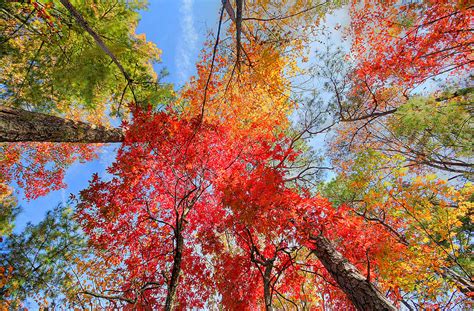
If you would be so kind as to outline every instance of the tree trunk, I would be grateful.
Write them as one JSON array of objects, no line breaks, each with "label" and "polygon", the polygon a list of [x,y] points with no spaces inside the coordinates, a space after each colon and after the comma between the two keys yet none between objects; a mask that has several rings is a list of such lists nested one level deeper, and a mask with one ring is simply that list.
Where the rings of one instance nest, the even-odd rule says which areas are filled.
[{"label": "tree trunk", "polygon": [[184,239],[181,232],[180,225],[176,229],[176,245],[175,249],[173,266],[171,276],[169,283],[167,295],[165,303],[165,311],[170,311],[173,309],[179,278],[181,271],[182,254],[184,243]]},{"label": "tree trunk", "polygon": [[82,122],[39,113],[26,111],[21,109],[0,106],[0,142],[64,142],[87,143],[110,143],[123,141],[124,136],[121,129],[108,129],[102,126],[97,126]]},{"label": "tree trunk", "polygon": [[268,311],[273,311],[272,302],[271,285],[270,281],[271,277],[271,273],[273,266],[273,260],[267,260],[265,265],[264,276],[263,275],[264,281],[264,292],[265,310]]},{"label": "tree trunk", "polygon": [[241,47],[241,42],[242,22],[242,21],[243,0],[236,0],[236,18],[235,22],[236,26],[236,63],[238,67],[239,69],[240,67]]},{"label": "tree trunk", "polygon": [[354,265],[353,265],[337,251],[331,242],[322,235],[310,237],[315,242],[316,246],[312,252],[316,255],[347,296],[358,310],[397,310],[390,301],[379,292],[376,287],[369,282],[357,269]]}]

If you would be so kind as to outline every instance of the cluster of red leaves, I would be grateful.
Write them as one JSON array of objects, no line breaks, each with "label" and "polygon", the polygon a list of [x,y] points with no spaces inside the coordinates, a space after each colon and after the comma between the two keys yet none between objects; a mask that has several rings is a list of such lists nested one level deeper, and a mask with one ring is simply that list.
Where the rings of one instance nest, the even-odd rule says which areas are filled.
[{"label": "cluster of red leaves", "polygon": [[[239,154],[244,146],[236,145],[229,141],[226,132],[221,128],[203,124],[198,127],[198,119],[185,120],[166,112],[154,114],[136,111],[133,122],[128,131],[124,142],[118,153],[116,162],[107,170],[115,177],[108,181],[102,181],[95,175],[89,188],[81,193],[83,203],[79,206],[78,217],[93,244],[106,251],[115,260],[120,273],[126,273],[129,282],[120,285],[130,300],[139,295],[137,305],[143,306],[162,305],[166,296],[166,285],[171,275],[176,237],[179,233],[185,240],[181,267],[183,271],[177,298],[180,306],[203,307],[203,303],[209,298],[212,280],[203,278],[211,272],[205,263],[205,259],[196,247],[199,243],[196,236],[199,222],[204,221],[212,222],[220,216],[217,208],[218,202],[213,184],[223,170],[243,165],[239,159]],[[155,284],[154,288],[135,294],[143,285],[151,282]]]},{"label": "cluster of red leaves", "polygon": [[354,3],[351,10],[351,32],[354,38],[352,51],[358,61],[356,76],[370,85],[378,85],[385,82],[410,87],[420,83],[431,77],[450,71],[455,72],[462,70],[469,70],[473,68],[472,49],[474,38],[472,31],[472,20],[474,12],[468,2],[461,1],[431,0],[399,5],[394,1],[389,2],[371,1],[366,1],[361,5]]},{"label": "cluster of red leaves", "polygon": [[53,6],[53,2],[49,2],[44,5],[36,1],[32,1],[31,5],[33,6],[36,11],[36,16],[41,19],[43,19],[47,22],[50,27],[54,27],[54,18],[49,12],[49,11]]},{"label": "cluster of red leaves", "polygon": [[[307,279],[300,269],[309,266],[331,279],[314,258],[311,264],[306,260],[302,266],[297,250],[313,248],[307,237],[311,234],[318,234],[321,230],[336,241],[343,240],[341,249],[351,261],[362,262],[388,240],[387,236],[379,233],[376,227],[370,229],[357,218],[352,218],[346,208],[334,209],[326,199],[311,196],[307,191],[290,188],[285,184],[281,161],[296,158],[297,152],[287,148],[290,142],[282,136],[272,142],[263,136],[237,135],[224,125],[201,124],[198,119],[186,120],[168,111],[157,113],[135,111],[133,123],[124,127],[128,128],[124,143],[118,152],[117,161],[107,170],[112,176],[107,182],[94,175],[89,188],[82,192],[77,216],[92,244],[102,250],[115,265],[114,273],[123,274],[128,281],[120,285],[119,292],[123,292],[127,299],[136,300],[135,306],[163,306],[175,256],[177,236],[182,234],[184,242],[177,301],[179,308],[202,307],[216,293],[220,294],[222,304],[231,309],[254,309],[262,304],[264,283],[262,271],[271,263],[270,282],[273,291],[297,300],[306,297],[301,290]],[[348,305],[343,294],[328,287],[327,292]]]},{"label": "cluster of red leaves", "polygon": [[0,183],[8,184],[14,182],[25,191],[25,197],[28,199],[34,199],[47,194],[52,191],[67,187],[63,181],[66,168],[77,161],[89,161],[97,157],[97,145],[78,144],[32,143],[16,143],[14,144],[4,144],[0,145]]}]

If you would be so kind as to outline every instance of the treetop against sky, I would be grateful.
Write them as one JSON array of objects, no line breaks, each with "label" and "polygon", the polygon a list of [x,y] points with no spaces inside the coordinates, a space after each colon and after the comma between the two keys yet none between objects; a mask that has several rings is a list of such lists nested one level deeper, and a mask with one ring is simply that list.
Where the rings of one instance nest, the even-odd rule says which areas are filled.
[{"label": "treetop against sky", "polygon": [[34,0],[1,3],[0,183],[0,307],[6,310],[30,309],[235,310],[472,310],[474,294],[472,246],[473,184],[472,59],[474,7],[467,1],[401,1],[243,0],[118,1]]}]

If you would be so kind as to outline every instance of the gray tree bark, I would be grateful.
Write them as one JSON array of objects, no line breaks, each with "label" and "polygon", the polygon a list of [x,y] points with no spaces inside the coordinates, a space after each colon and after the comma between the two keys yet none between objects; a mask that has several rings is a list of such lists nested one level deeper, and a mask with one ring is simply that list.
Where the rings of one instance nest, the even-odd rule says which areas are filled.
[{"label": "gray tree bark", "polygon": [[330,241],[321,235],[311,237],[312,241],[315,242],[316,246],[313,252],[319,259],[347,296],[358,310],[397,310],[393,305],[383,294],[379,292],[375,286],[368,281],[366,277],[361,274],[356,267],[349,262],[342,254],[338,252]]},{"label": "gray tree bark", "polygon": [[107,143],[122,142],[124,138],[123,133],[121,129],[109,129],[102,126],[97,126],[82,122],[19,109],[2,106],[0,106],[0,142],[63,142],[86,143]]}]

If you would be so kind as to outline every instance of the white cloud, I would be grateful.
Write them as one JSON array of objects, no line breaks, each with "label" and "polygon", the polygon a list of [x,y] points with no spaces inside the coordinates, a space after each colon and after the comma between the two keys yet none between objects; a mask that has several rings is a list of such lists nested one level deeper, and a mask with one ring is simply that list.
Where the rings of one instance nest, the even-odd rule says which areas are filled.
[{"label": "white cloud", "polygon": [[193,57],[195,53],[198,39],[198,35],[194,26],[193,5],[194,0],[182,0],[179,9],[179,19],[181,34],[178,41],[177,48],[176,64],[178,77],[180,83],[184,83],[190,76],[194,66],[194,62]]}]

